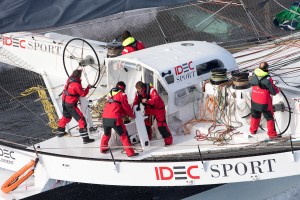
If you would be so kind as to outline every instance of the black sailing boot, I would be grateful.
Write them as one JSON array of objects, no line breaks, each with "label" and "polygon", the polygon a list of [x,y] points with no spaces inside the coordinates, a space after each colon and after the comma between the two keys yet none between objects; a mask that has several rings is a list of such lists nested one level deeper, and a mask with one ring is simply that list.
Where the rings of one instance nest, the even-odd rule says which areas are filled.
[{"label": "black sailing boot", "polygon": [[58,126],[57,131],[56,133],[57,137],[62,137],[66,134],[65,129],[66,128],[59,127]]},{"label": "black sailing boot", "polygon": [[96,141],[94,139],[90,139],[88,135],[87,129],[85,128],[81,128],[79,129],[80,135],[83,139],[83,143],[86,144]]}]

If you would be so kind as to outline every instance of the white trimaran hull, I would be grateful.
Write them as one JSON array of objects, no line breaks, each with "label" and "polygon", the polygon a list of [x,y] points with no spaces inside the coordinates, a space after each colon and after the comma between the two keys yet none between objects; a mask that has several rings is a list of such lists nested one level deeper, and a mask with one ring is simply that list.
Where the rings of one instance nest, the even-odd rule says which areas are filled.
[{"label": "white trimaran hull", "polygon": [[[174,155],[182,153],[197,153],[200,147],[202,152],[209,151],[234,148],[239,151],[238,147],[244,147],[263,140],[267,135],[261,131],[256,136],[249,139],[248,134],[249,125],[245,125],[238,130],[244,134],[237,137],[231,145],[219,147],[209,143],[189,143],[195,137],[191,135],[183,138],[174,134],[174,146],[164,148],[162,140],[153,140],[148,148],[142,145],[144,152],[137,158],[128,158],[119,151],[113,151],[114,160],[110,154],[101,155],[99,151],[99,142],[102,132],[93,135],[97,141],[83,146],[80,138],[73,137],[67,138],[59,138],[55,137],[35,145],[36,151],[30,146],[26,150],[14,148],[0,144],[1,168],[10,174],[20,169],[30,161],[39,158],[33,177],[9,194],[2,194],[3,197],[9,199],[15,197],[20,198],[51,189],[56,186],[72,182],[112,185],[137,186],[178,186],[201,185],[257,181],[299,175],[300,171],[300,151],[292,150],[280,153],[272,153],[267,155],[234,157],[221,159],[202,159],[199,152],[199,159],[190,160],[186,159],[170,161],[155,160],[156,157],[167,155]],[[1,61],[20,67],[24,67],[43,75],[47,88],[57,88],[54,90],[48,89],[60,117],[60,101],[58,97],[66,78],[61,58],[64,45],[70,38],[54,34],[49,34],[44,38],[36,36],[33,40],[31,35],[25,36],[11,37],[12,41],[18,39],[18,46],[13,47],[9,41],[3,45],[1,51],[8,55],[16,56],[17,61],[11,60],[4,57]],[[169,123],[171,116],[182,122],[187,118],[180,109],[187,109],[191,106],[173,106],[169,104]],[[88,41],[96,48],[101,66],[106,56],[106,50],[103,43]],[[292,134],[294,138],[298,138],[300,124],[296,119],[298,113],[294,112],[291,128],[285,134]],[[97,94],[90,98],[95,98],[106,93],[115,83],[102,80],[108,87],[95,90]],[[250,66],[261,61],[257,59],[250,62],[245,62],[245,57],[240,56],[245,53],[239,53],[237,60],[244,63],[242,67]],[[205,131],[207,124],[195,125],[194,130]],[[108,68],[107,77],[111,78],[122,77],[122,74],[115,75],[108,73],[112,68]],[[288,89],[288,93],[298,92],[297,88],[281,85]],[[132,101],[134,89],[129,90],[129,100]],[[260,52],[251,56],[252,61],[254,56],[260,57],[266,52]],[[297,96],[289,102],[297,106]],[[123,62],[130,61],[131,57],[126,55]],[[25,61],[27,65],[17,62],[20,60]],[[171,86],[169,98],[173,96]],[[279,98],[273,100],[278,102],[283,99]],[[1,178],[0,184],[7,180]],[[225,60],[227,55],[219,58]],[[136,54],[140,57],[141,51]],[[74,47],[74,52],[79,51]],[[133,128],[127,125],[127,129]],[[291,67],[298,64],[294,63]],[[77,135],[76,131],[72,134]]]}]

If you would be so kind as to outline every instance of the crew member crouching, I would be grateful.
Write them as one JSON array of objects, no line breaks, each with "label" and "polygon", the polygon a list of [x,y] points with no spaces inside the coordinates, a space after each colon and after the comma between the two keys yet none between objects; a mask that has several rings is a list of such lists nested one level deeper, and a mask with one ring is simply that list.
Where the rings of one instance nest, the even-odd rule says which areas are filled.
[{"label": "crew member crouching", "polygon": [[106,102],[102,116],[104,133],[101,140],[101,144],[100,149],[101,153],[106,153],[108,150],[108,142],[111,136],[112,127],[120,137],[122,143],[125,149],[127,156],[130,157],[139,155],[137,152],[136,154],[134,150],[131,146],[131,143],[128,137],[127,131],[122,119],[123,116],[128,116],[132,118],[136,118],[135,117],[132,110],[128,102],[127,96],[125,93],[126,86],[124,82],[120,80],[117,84],[115,88],[112,88],[108,97],[108,101]]},{"label": "crew member crouching", "polygon": [[136,83],[136,87],[137,91],[133,104],[133,106],[137,105],[141,102],[145,107],[145,114],[149,118],[145,119],[145,123],[149,139],[150,141],[152,138],[152,127],[151,129],[153,122],[152,117],[154,117],[157,121],[158,129],[164,140],[165,145],[171,145],[173,142],[173,138],[171,133],[166,122],[166,118],[165,116],[166,114],[165,105],[162,99],[158,94],[156,89],[148,84],[140,81]]}]

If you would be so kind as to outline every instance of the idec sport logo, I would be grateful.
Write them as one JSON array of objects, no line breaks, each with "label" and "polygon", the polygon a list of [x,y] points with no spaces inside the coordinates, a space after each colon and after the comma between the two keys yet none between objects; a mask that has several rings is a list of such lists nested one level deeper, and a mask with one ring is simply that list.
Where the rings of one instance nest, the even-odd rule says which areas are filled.
[{"label": "idec sport logo", "polygon": [[198,167],[198,165],[193,165],[186,168],[186,166],[173,166],[172,168],[164,166],[159,167],[155,167],[156,180],[174,180],[172,179],[179,180],[196,179],[200,179]]},{"label": "idec sport logo", "polygon": [[0,163],[3,162],[1,163],[13,164],[13,163],[15,159],[14,155],[14,151],[8,150],[9,149],[0,148]]},{"label": "idec sport logo", "polygon": [[[277,168],[275,158],[270,158],[268,159],[254,160],[234,161],[227,163],[218,162],[218,163],[211,162],[205,172],[206,178],[209,177],[213,179],[217,179],[222,178],[220,179],[235,177],[240,177],[244,176],[252,178],[253,177],[259,177],[260,174],[268,174],[275,173]],[[185,180],[199,180],[200,178],[201,172],[203,172],[203,168],[198,165],[178,166],[166,166],[162,165],[154,168],[156,180],[159,181]]]},{"label": "idec sport logo", "polygon": [[3,45],[15,47],[25,49],[37,51],[45,52],[49,53],[58,54],[61,52],[62,46],[57,45],[50,43],[45,43],[39,42],[35,40],[28,40],[3,36]]},{"label": "idec sport logo", "polygon": [[181,81],[189,79],[195,76],[195,69],[192,65],[192,61],[187,62],[189,63],[185,63],[181,65],[174,67],[176,78],[177,82],[181,82]]},{"label": "idec sport logo", "polygon": [[3,36],[3,45],[10,46],[18,47],[26,49],[24,48],[26,48],[25,45],[25,41],[24,39],[20,39],[8,37]]}]

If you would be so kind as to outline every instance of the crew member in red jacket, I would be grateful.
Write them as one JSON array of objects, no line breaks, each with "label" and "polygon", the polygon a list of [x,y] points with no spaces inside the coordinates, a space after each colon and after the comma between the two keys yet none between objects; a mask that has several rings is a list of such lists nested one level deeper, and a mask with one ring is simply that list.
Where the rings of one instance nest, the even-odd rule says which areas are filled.
[{"label": "crew member in red jacket", "polygon": [[130,32],[126,30],[122,35],[122,45],[124,48],[122,52],[122,55],[133,52],[139,50],[143,49],[145,48],[143,43],[142,42],[137,40],[131,36]]},{"label": "crew member in red jacket", "polygon": [[65,86],[63,91],[62,98],[63,115],[61,119],[60,119],[58,123],[57,136],[61,137],[65,135],[65,128],[66,124],[70,122],[72,118],[72,117],[78,122],[80,135],[83,139],[83,143],[85,144],[93,142],[95,140],[89,138],[87,130],[87,124],[85,118],[82,113],[77,106],[78,100],[79,102],[79,96],[84,97],[88,94],[90,87],[91,89],[91,85],[90,85],[85,89],[82,88],[81,79],[82,70],[74,70],[72,74],[68,79]]},{"label": "crew member in red jacket", "polygon": [[262,113],[267,121],[268,135],[270,139],[278,137],[275,129],[274,120],[274,114],[272,102],[272,97],[269,95],[275,95],[281,91],[274,85],[272,79],[268,73],[268,67],[269,67],[267,62],[262,62],[259,67],[254,71],[254,75],[251,80],[252,89],[251,108],[251,115],[250,130],[251,134],[256,134],[260,122],[261,114]]},{"label": "crew member in red jacket", "polygon": [[137,91],[133,104],[133,106],[138,104],[141,103],[145,106],[145,113],[148,117],[145,121],[146,128],[148,133],[149,140],[153,139],[152,138],[152,129],[151,127],[153,123],[153,121],[152,117],[154,116],[154,117],[157,121],[158,129],[160,133],[164,139],[165,145],[171,145],[173,142],[173,138],[171,133],[166,122],[166,118],[165,116],[166,114],[165,105],[162,99],[158,94],[156,89],[149,84],[138,81],[135,86],[137,90]]},{"label": "crew member in red jacket", "polygon": [[136,156],[138,155],[131,146],[131,143],[128,137],[127,131],[122,119],[123,116],[128,116],[132,118],[136,118],[135,117],[132,110],[128,102],[127,96],[125,93],[126,86],[124,82],[122,81],[117,83],[116,87],[111,90],[108,97],[108,101],[106,102],[102,116],[104,133],[102,137],[100,149],[101,153],[106,153],[108,150],[108,142],[111,136],[111,129],[113,128],[120,137],[126,153],[128,157]]}]

